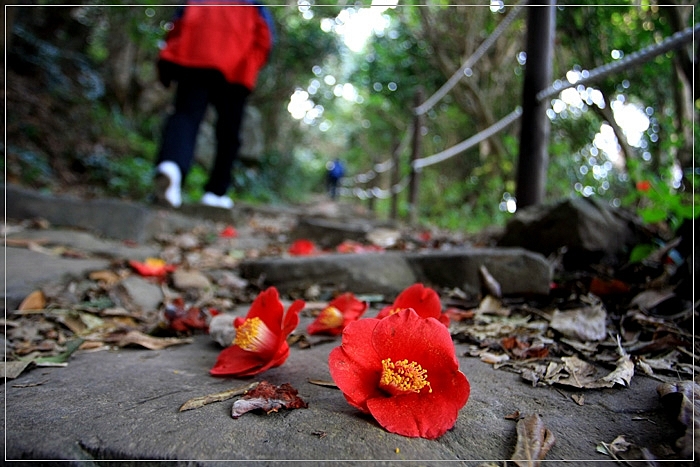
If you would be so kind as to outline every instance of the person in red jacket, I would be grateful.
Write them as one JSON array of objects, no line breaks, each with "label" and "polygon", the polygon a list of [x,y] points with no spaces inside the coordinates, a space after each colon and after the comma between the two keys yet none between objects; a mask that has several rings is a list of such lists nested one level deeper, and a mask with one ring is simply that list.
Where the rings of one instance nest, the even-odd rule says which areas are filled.
[{"label": "person in red jacket", "polygon": [[155,190],[156,202],[173,207],[181,206],[181,186],[191,166],[199,127],[209,104],[214,106],[217,116],[215,132],[217,144],[215,157],[201,203],[229,209],[234,205],[227,192],[231,183],[231,171],[240,146],[239,133],[247,97],[254,90],[259,71],[266,63],[272,48],[274,30],[271,16],[264,6],[253,1],[189,0],[177,13],[166,39],[165,47],[160,51],[158,65],[160,80],[167,88],[173,80],[177,82],[174,113],[169,116],[164,127],[161,145],[156,163]]}]

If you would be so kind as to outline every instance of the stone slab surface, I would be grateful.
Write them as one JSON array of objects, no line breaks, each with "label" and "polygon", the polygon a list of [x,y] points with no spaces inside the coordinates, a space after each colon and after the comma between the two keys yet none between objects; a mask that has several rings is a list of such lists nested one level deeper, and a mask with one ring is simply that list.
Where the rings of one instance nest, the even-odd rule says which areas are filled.
[{"label": "stone slab surface", "polygon": [[5,253],[0,260],[0,279],[5,286],[3,293],[4,309],[14,311],[28,294],[40,287],[65,280],[69,277],[82,276],[91,271],[106,268],[109,264],[108,259],[72,259],[53,256],[21,248],[6,248]]},{"label": "stone slab surface", "polygon": [[[6,384],[6,421],[7,459],[165,460],[200,461],[190,465],[205,464],[207,460],[383,460],[390,463],[408,460],[436,461],[509,459],[516,441],[515,422],[504,418],[518,409],[522,414],[537,413],[558,439],[546,459],[551,460],[580,460],[566,465],[590,465],[590,461],[606,461],[606,457],[595,451],[597,441],[609,442],[621,434],[639,444],[648,447],[672,436],[673,431],[659,406],[655,380],[635,376],[631,388],[585,392],[585,405],[579,406],[571,398],[571,391],[532,387],[515,374],[495,369],[475,358],[460,357],[460,367],[472,383],[470,400],[461,411],[455,427],[438,440],[411,439],[387,432],[366,416],[348,405],[338,390],[309,383],[309,379],[330,380],[326,356],[340,340],[305,349],[293,347],[288,362],[256,378],[244,380],[215,378],[207,375],[220,349],[208,336],[198,336],[192,344],[155,351],[132,349],[75,354],[66,368],[37,368]],[[266,415],[249,413],[234,421],[230,415],[233,400],[216,403],[192,411],[178,412],[180,405],[189,399],[237,387],[262,378],[274,384],[291,383],[310,407]],[[458,354],[464,353],[464,346],[457,345]]]},{"label": "stone slab surface", "polygon": [[[42,193],[7,184],[4,188],[6,196],[6,217],[16,219],[44,218],[55,226],[65,226],[82,228],[106,237],[143,243],[151,240],[158,234],[175,230],[192,228],[198,222],[202,222],[200,218],[186,216],[172,210],[164,209],[152,209],[141,204],[113,199],[93,199],[87,200],[67,195],[56,196]],[[197,207],[191,207],[190,210],[197,211]]]},{"label": "stone slab surface", "polygon": [[472,248],[445,251],[415,253],[391,252],[344,255],[325,255],[308,257],[272,258],[248,261],[241,264],[241,276],[253,281],[263,277],[266,284],[275,285],[281,292],[296,289],[304,290],[313,284],[332,285],[341,289],[354,291],[358,293],[376,293],[394,295],[417,281],[442,287],[458,287],[469,293],[479,293],[481,285],[479,269],[483,265],[501,285],[503,294],[548,294],[552,276],[551,268],[543,256],[517,248]]}]

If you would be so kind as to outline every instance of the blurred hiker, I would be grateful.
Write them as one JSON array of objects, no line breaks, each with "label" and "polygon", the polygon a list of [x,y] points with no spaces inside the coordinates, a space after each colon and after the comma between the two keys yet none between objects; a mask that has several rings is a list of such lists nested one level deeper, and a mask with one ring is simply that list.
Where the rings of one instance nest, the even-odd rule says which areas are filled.
[{"label": "blurred hiker", "polygon": [[254,89],[259,72],[266,62],[272,47],[274,29],[269,11],[256,2],[247,0],[225,1],[189,0],[185,6],[179,8],[167,37],[165,46],[159,54],[158,67],[160,81],[167,88],[173,80],[177,82],[174,113],[169,116],[164,128],[161,146],[156,164],[155,192],[156,202],[174,207],[181,206],[181,187],[193,161],[196,140],[200,124],[210,103],[216,110],[216,153],[201,202],[206,205],[227,208],[233,207],[233,201],[226,195],[231,183],[232,166],[238,154],[240,144],[239,133],[247,97]]},{"label": "blurred hiker", "polygon": [[337,190],[339,181],[345,174],[345,169],[343,164],[338,157],[333,160],[334,161],[330,161],[326,164],[327,174],[327,187],[329,195],[332,199],[336,199],[337,195]]}]

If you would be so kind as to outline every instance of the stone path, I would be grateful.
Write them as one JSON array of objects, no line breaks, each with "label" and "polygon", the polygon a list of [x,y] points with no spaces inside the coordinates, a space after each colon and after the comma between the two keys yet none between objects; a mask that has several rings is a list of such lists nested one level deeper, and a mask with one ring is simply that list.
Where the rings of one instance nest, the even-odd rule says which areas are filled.
[{"label": "stone path", "polygon": [[[515,421],[505,418],[512,413],[538,414],[557,439],[546,460],[572,461],[566,465],[590,465],[591,461],[611,462],[611,458],[595,450],[600,442],[610,443],[620,434],[635,445],[648,448],[658,459],[676,459],[671,446],[681,434],[659,402],[658,380],[635,374],[630,387],[584,391],[550,387],[534,387],[519,376],[466,356],[467,345],[455,344],[461,368],[471,382],[471,396],[451,431],[434,441],[392,435],[348,405],[339,390],[310,383],[310,379],[330,381],[327,362],[328,352],[340,343],[340,338],[303,349],[293,345],[288,362],[251,379],[213,378],[208,373],[221,348],[208,335],[197,335],[190,344],[154,351],[127,348],[100,352],[77,351],[64,368],[35,368],[6,383],[2,396],[6,460],[81,460],[80,465],[99,465],[101,460],[151,460],[158,464],[173,460],[189,465],[207,465],[216,460],[258,460],[263,465],[303,459],[310,465],[340,459],[343,466],[371,460],[382,466],[413,460],[408,465],[439,465],[450,461],[472,466],[511,458],[516,442]],[[52,222],[50,230],[23,230],[21,237],[33,236],[90,253],[87,258],[68,259],[17,247],[7,247],[5,256],[6,312],[9,316],[24,296],[35,288],[100,269],[116,258],[142,259],[160,251],[153,239],[159,233],[210,223],[231,221],[239,230],[241,245],[261,247],[262,238],[248,237],[242,221],[253,212],[239,206],[233,213],[171,212],[115,201],[88,201],[46,196],[7,186],[8,219],[44,218]],[[291,383],[309,408],[263,415],[249,413],[235,420],[230,417],[231,400],[184,412],[177,412],[184,401],[264,379],[274,384]],[[376,283],[379,287],[365,292],[386,293],[401,285],[400,281],[384,288],[379,277],[356,273],[367,268],[372,255],[344,257],[345,266],[329,271],[324,265],[328,258],[269,258],[248,264],[250,279],[264,273],[269,284],[297,286],[301,276],[313,274],[340,275],[344,284]],[[448,263],[458,285],[474,285],[473,254],[463,251],[452,255],[441,253],[430,259],[418,253],[397,258],[403,281],[439,276]],[[533,255],[509,256],[508,264],[533,271],[543,263]],[[268,210],[269,217],[298,216],[298,212]],[[571,396],[585,395],[585,402],[579,406]],[[525,285],[538,287],[545,274]],[[304,316],[298,330],[304,330],[311,318]]]}]

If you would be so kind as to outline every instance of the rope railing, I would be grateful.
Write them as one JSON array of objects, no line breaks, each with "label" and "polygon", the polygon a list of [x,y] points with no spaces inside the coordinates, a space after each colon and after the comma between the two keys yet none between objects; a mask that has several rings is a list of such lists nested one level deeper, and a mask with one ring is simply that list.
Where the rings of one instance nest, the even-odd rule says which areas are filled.
[{"label": "rope railing", "polygon": [[499,121],[487,128],[467,139],[445,150],[430,156],[415,160],[412,164],[414,169],[419,170],[425,167],[444,161],[473,147],[501,131],[520,118],[522,114],[522,107],[517,107],[516,109]]},{"label": "rope railing", "polygon": [[[581,72],[581,77],[573,81],[558,79],[549,86],[537,93],[536,97],[539,102],[557,95],[566,89],[596,81],[625,69],[637,66],[657,56],[680,47],[693,40],[695,34],[700,33],[700,23],[692,27],[678,32],[656,44],[644,48],[614,62],[606,64],[589,71],[585,70]],[[410,176],[406,176],[387,190],[376,187],[363,189],[358,187],[352,188],[347,186],[356,183],[367,183],[378,175],[391,169],[395,157],[406,149],[412,131],[412,127],[405,133],[401,143],[388,160],[374,165],[372,170],[354,177],[339,190],[340,195],[355,196],[361,199],[377,198],[386,199],[403,191],[410,184]],[[526,0],[521,0],[497,28],[448,80],[444,85],[422,104],[414,109],[414,115],[419,116],[425,114],[451,90],[465,75],[464,71],[472,67],[495,42],[505,29],[516,17]],[[489,127],[453,146],[438,153],[412,161],[411,166],[418,173],[422,168],[442,162],[468,150],[505,129],[519,119],[522,114],[522,108],[518,107],[510,113]]]},{"label": "rope railing", "polygon": [[475,64],[493,45],[496,41],[507,28],[516,18],[519,14],[526,0],[521,0],[509,13],[493,32],[444,84],[435,93],[419,106],[414,109],[415,115],[423,115],[433,107],[449,92],[450,92],[463,77],[467,76],[466,72],[472,68]]},{"label": "rope railing", "polygon": [[[467,76],[466,71],[473,67],[476,63],[495,43],[502,34],[518,16],[527,0],[520,0],[491,34],[448,80],[445,84],[419,106],[414,109],[414,115],[423,115],[438,103],[446,94],[450,92],[463,77]],[[363,184],[372,180],[380,173],[386,172],[392,168],[395,156],[402,153],[408,144],[413,131],[412,124],[406,131],[399,146],[390,158],[383,162],[376,164],[369,171],[341,180],[341,184],[346,187],[359,183]],[[496,133],[498,131],[489,132],[490,128],[483,131],[478,135],[486,133],[485,137],[474,142],[473,137],[459,144],[463,145],[469,141],[468,146],[447,157],[451,157],[477,144]],[[408,178],[403,179],[407,182],[394,185],[389,191],[374,187],[382,193],[382,197],[389,197],[392,193],[397,194],[408,186]],[[341,188],[338,193],[344,196],[351,196],[356,194],[355,189]],[[503,128],[517,119],[519,115],[513,118],[512,114],[503,119],[512,118],[505,126],[503,120],[494,124]],[[366,198],[372,197],[373,189],[359,189]],[[441,161],[422,164],[418,161],[414,161],[414,168],[419,169],[423,167]],[[430,157],[436,157],[451,151],[449,149]],[[397,192],[396,187],[400,187]],[[388,192],[388,196],[384,196]]]},{"label": "rope railing", "polygon": [[637,66],[657,56],[680,47],[686,43],[692,41],[695,34],[700,34],[700,23],[693,27],[680,31],[665,39],[661,42],[644,48],[618,60],[601,66],[589,71],[581,71],[582,77],[572,82],[568,80],[564,80],[558,79],[550,86],[537,93],[537,100],[541,102],[543,100],[554,96],[566,89],[596,81],[625,69]]},{"label": "rope railing", "polygon": [[341,185],[348,186],[358,183],[366,183],[372,180],[379,174],[386,172],[392,168],[394,164],[394,158],[405,150],[410,141],[410,136],[413,131],[413,124],[411,123],[404,133],[404,135],[399,145],[393,152],[391,157],[383,162],[377,163],[368,171],[354,176],[352,178],[346,177],[341,180]]}]

